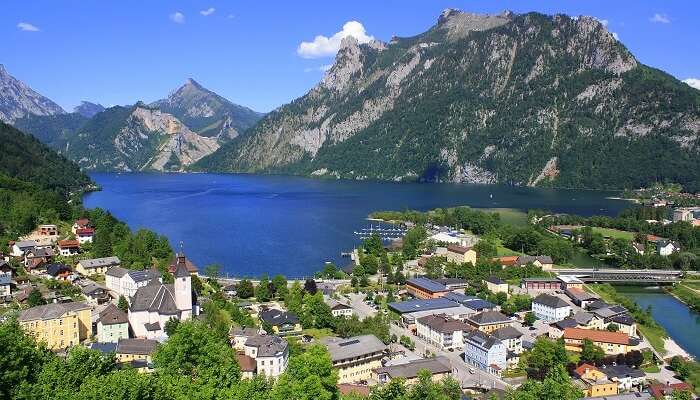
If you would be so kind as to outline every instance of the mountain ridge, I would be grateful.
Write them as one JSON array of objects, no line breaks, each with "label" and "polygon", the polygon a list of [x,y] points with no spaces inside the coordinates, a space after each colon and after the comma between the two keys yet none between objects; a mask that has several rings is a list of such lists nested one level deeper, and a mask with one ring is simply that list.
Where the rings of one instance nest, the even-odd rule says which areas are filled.
[{"label": "mountain ridge", "polygon": [[47,115],[64,114],[65,112],[59,105],[38,93],[21,81],[15,78],[7,72],[3,64],[0,64],[0,120],[9,123],[13,123],[16,119],[21,118],[30,114],[37,115]]}]

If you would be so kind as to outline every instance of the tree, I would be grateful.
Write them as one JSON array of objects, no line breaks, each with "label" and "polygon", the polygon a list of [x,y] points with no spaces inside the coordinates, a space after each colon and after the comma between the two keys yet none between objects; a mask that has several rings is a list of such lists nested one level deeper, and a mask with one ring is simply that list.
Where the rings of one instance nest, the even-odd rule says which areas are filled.
[{"label": "tree", "polygon": [[209,278],[214,279],[219,278],[222,267],[220,264],[211,264],[206,266],[204,269],[204,275],[208,277]]},{"label": "tree", "polygon": [[527,312],[524,317],[524,321],[525,325],[529,326],[533,326],[533,325],[537,319],[534,313],[532,312]]},{"label": "tree", "polygon": [[34,288],[29,294],[27,298],[27,303],[29,307],[33,307],[46,304],[46,302],[41,293],[37,288]]},{"label": "tree", "polygon": [[94,257],[99,258],[104,257],[108,257],[113,255],[112,241],[108,230],[102,229],[98,229],[95,233],[93,239],[93,253]]},{"label": "tree", "polygon": [[271,285],[268,277],[265,273],[261,278],[258,284],[255,288],[255,296],[258,302],[266,302],[271,300],[272,294],[270,288]]},{"label": "tree", "polygon": [[337,399],[337,371],[333,368],[330,356],[324,346],[313,345],[304,353],[290,358],[287,371],[280,376],[269,398],[273,400],[330,400]]},{"label": "tree", "polygon": [[617,332],[619,331],[619,327],[617,324],[611,323],[606,327],[606,329],[607,331],[612,332]]},{"label": "tree", "polygon": [[302,314],[304,291],[299,282],[300,281],[294,281],[288,292],[288,293],[284,300],[286,306],[289,311],[298,315]]},{"label": "tree", "polygon": [[308,293],[313,295],[318,291],[317,286],[315,280],[311,279],[307,279],[305,282],[304,286],[304,290]]},{"label": "tree", "polygon": [[179,319],[172,317],[167,321],[166,322],[164,328],[165,332],[168,336],[172,336],[175,333],[180,321]]},{"label": "tree", "polygon": [[381,256],[384,252],[383,244],[381,239],[379,235],[374,232],[369,238],[364,240],[362,246],[366,252],[376,257]]},{"label": "tree", "polygon": [[252,282],[248,279],[242,279],[239,283],[236,289],[238,297],[244,299],[250,298],[254,296],[254,288]]},{"label": "tree", "polygon": [[42,345],[37,345],[33,338],[25,334],[16,320],[12,319],[0,325],[0,348],[4,350],[0,351],[0,398],[7,399],[12,399],[16,397],[23,386],[35,382],[44,365],[56,357]]},{"label": "tree", "polygon": [[587,339],[583,339],[582,350],[580,356],[581,361],[597,364],[605,357],[605,353],[603,349],[596,345],[589,339],[585,338]]},{"label": "tree", "polygon": [[286,278],[283,275],[279,274],[273,277],[272,282],[273,287],[276,294],[279,298],[284,298],[288,291],[288,286],[287,288],[288,283]]},{"label": "tree", "polygon": [[423,241],[427,235],[425,229],[421,226],[417,226],[408,230],[403,239],[403,246],[402,251],[405,258],[410,260],[416,258],[421,245]]},{"label": "tree", "polygon": [[575,386],[567,373],[563,364],[556,364],[549,369],[541,382],[533,379],[529,379],[515,391],[507,394],[506,400],[536,400],[540,399],[555,400],[571,400],[583,398],[583,393]]},{"label": "tree", "polygon": [[528,355],[527,359],[528,375],[542,380],[555,366],[564,366],[568,362],[568,358],[563,341],[561,340],[554,341],[544,337],[539,337],[535,342],[532,350]]},{"label": "tree", "polygon": [[127,299],[122,295],[120,295],[118,301],[117,307],[122,311],[124,312],[128,312],[128,309],[129,305]]},{"label": "tree", "polygon": [[674,390],[671,395],[671,399],[674,400],[691,400],[694,398],[693,397],[690,391],[686,390]]}]

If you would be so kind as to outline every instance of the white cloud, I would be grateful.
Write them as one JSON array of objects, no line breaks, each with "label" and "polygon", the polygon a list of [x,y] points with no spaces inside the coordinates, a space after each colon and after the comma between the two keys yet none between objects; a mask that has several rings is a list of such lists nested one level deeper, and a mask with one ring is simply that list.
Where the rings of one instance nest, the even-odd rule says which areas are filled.
[{"label": "white cloud", "polygon": [[650,19],[651,22],[656,23],[662,23],[667,24],[671,22],[667,15],[665,14],[655,13]]},{"label": "white cloud", "polygon": [[208,16],[214,13],[217,10],[213,7],[209,7],[208,9],[202,10],[200,12],[201,15],[204,16]]},{"label": "white cloud", "polygon": [[226,17],[229,19],[234,19],[235,17],[235,15],[234,14],[230,14]]},{"label": "white cloud", "polygon": [[617,40],[619,41],[620,40],[619,35],[615,32],[611,32],[612,36]]},{"label": "white cloud", "polygon": [[683,82],[692,87],[696,89],[700,90],[700,79],[696,78],[690,78],[683,80]]},{"label": "white cloud", "polygon": [[32,32],[37,32],[41,30],[36,26],[30,23],[25,22],[21,22],[17,24],[17,28],[23,31]]},{"label": "white cloud", "polygon": [[[601,23],[607,30],[609,26],[609,20],[605,19],[602,19],[594,17],[597,21]],[[610,31],[611,35],[617,40],[619,41],[619,35],[615,32]]]},{"label": "white cloud", "polygon": [[321,72],[325,73],[333,67],[333,64],[326,64],[315,67],[308,67],[304,69],[304,72]]},{"label": "white cloud", "polygon": [[375,39],[372,35],[367,35],[365,28],[360,22],[354,21],[349,21],[343,25],[343,29],[332,36],[330,38],[322,35],[316,36],[312,42],[302,42],[297,49],[297,54],[304,58],[318,58],[332,56],[336,54],[340,46],[342,39],[349,36],[352,36],[357,39],[359,43],[367,43]]},{"label": "white cloud", "polygon": [[180,24],[184,23],[185,22],[185,18],[184,14],[178,11],[170,15],[169,18],[174,22]]},{"label": "white cloud", "polygon": [[609,23],[610,22],[606,19],[602,19],[596,18],[603,26],[607,28]]}]

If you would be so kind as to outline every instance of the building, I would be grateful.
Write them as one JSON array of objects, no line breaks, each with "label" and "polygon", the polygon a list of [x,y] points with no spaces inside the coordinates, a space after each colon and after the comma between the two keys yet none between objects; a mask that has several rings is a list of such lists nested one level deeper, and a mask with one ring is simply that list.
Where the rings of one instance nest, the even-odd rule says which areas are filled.
[{"label": "building", "polygon": [[188,273],[193,274],[198,274],[198,269],[186,256],[181,248],[179,252],[175,255],[169,267],[168,266],[168,271],[173,275],[180,265],[185,267]]},{"label": "building", "polygon": [[433,299],[441,297],[450,291],[446,286],[430,279],[423,277],[417,277],[408,280],[406,283],[406,289],[409,294],[419,299]]},{"label": "building", "polygon": [[583,311],[575,312],[571,318],[575,320],[580,328],[586,329],[601,330],[605,329],[606,325],[602,319],[596,315],[588,312]]},{"label": "building", "polygon": [[642,388],[646,381],[646,374],[642,371],[638,369],[635,369],[623,364],[617,365],[603,365],[600,369],[601,372],[605,373],[610,380],[618,384],[618,392],[623,392],[632,390],[634,388]]},{"label": "building", "polygon": [[33,307],[22,311],[18,318],[18,322],[25,332],[32,336],[38,341],[45,341],[49,349],[62,349],[76,345],[88,338],[91,333],[92,327],[90,306],[84,303],[75,302],[71,303],[54,303]]},{"label": "building", "polygon": [[496,257],[491,260],[497,262],[502,266],[507,267],[512,266],[516,266],[517,261],[519,256],[502,256],[500,257]]},{"label": "building", "polygon": [[535,292],[547,292],[556,291],[561,289],[561,283],[559,279],[553,278],[523,278],[521,281],[521,288],[526,290],[528,293]]},{"label": "building", "polygon": [[329,299],[328,304],[331,310],[332,315],[335,317],[343,317],[350,318],[354,313],[352,307],[349,306],[333,299]]},{"label": "building", "polygon": [[447,287],[450,291],[467,288],[468,284],[467,280],[459,278],[441,278],[433,280]]},{"label": "building", "polygon": [[594,301],[599,300],[598,297],[582,289],[570,288],[571,289],[566,289],[565,293],[571,300],[574,304],[580,307],[586,309]]},{"label": "building", "polygon": [[636,322],[632,316],[628,314],[620,314],[622,315],[617,315],[611,318],[610,322],[606,325],[614,324],[618,326],[618,331],[626,334],[631,337],[637,337]]},{"label": "building", "polygon": [[76,230],[75,235],[80,244],[88,243],[92,243],[93,241],[94,234],[95,232],[93,228],[81,228]]},{"label": "building", "polygon": [[508,293],[508,285],[509,284],[494,276],[491,276],[483,280],[488,290],[493,293]]},{"label": "building", "polygon": [[459,232],[439,232],[429,237],[429,238],[437,243],[453,244],[468,247],[475,245],[478,241],[478,237],[472,235],[466,234]]},{"label": "building", "polygon": [[467,296],[463,294],[455,292],[451,292],[442,297],[445,299],[447,299],[457,303],[471,310],[470,315],[486,311],[495,309],[496,305],[487,301],[474,296]]},{"label": "building", "polygon": [[387,383],[394,379],[402,379],[406,385],[412,385],[418,382],[418,371],[426,370],[430,372],[432,376],[432,380],[436,382],[441,380],[446,377],[451,376],[452,370],[451,363],[447,357],[442,356],[433,358],[414,360],[399,364],[377,368],[373,371],[372,378],[381,384]]},{"label": "building", "polygon": [[680,246],[676,243],[669,240],[658,240],[656,243],[656,250],[659,255],[664,256],[668,256],[676,252],[680,251]]},{"label": "building", "polygon": [[561,320],[567,317],[571,314],[571,306],[559,297],[543,293],[537,296],[532,302],[532,311],[537,318],[546,322],[549,323]]},{"label": "building", "polygon": [[581,352],[584,339],[589,339],[596,345],[602,348],[607,355],[614,355],[627,353],[630,342],[627,334],[620,332],[612,332],[601,330],[593,330],[577,328],[565,328],[563,335],[566,349],[575,352]]},{"label": "building", "polygon": [[466,247],[455,244],[450,244],[447,246],[447,250],[446,257],[448,262],[463,263],[470,263],[476,266],[477,252],[470,247]]},{"label": "building", "polygon": [[8,299],[11,295],[11,287],[12,275],[10,271],[6,272],[2,271],[0,274],[0,300],[4,300]]},{"label": "building", "polygon": [[52,264],[46,265],[46,274],[55,279],[60,280],[67,280],[71,278],[69,278],[73,273],[73,272],[70,266],[64,264],[60,264]]},{"label": "building", "polygon": [[593,314],[604,320],[604,323],[609,323],[615,317],[620,315],[629,314],[628,310],[624,307],[620,305],[610,305],[604,302],[600,301],[595,301],[589,304],[588,310]]},{"label": "building", "polygon": [[243,345],[243,355],[252,359],[255,361],[255,367],[254,374],[263,374],[268,377],[277,377],[287,370],[289,357],[288,342],[277,335],[259,334],[257,333],[247,336]]},{"label": "building", "polygon": [[381,360],[386,355],[387,347],[383,342],[373,335],[362,335],[345,339],[334,337],[329,337],[322,339],[322,343],[327,347],[330,354],[333,366],[338,372],[338,384],[366,381],[372,377],[372,371],[378,368],[382,367]]},{"label": "building", "polygon": [[512,325],[513,321],[505,315],[497,311],[485,311],[483,312],[469,316],[466,322],[477,330],[487,333],[489,333],[501,328]]},{"label": "building", "polygon": [[78,229],[83,229],[90,228],[91,226],[90,220],[86,218],[81,218],[77,220],[76,220],[73,225],[71,229],[72,234],[76,234]]},{"label": "building", "polygon": [[156,270],[145,270],[131,271],[117,266],[113,266],[108,269],[105,274],[105,283],[107,288],[128,299],[129,298],[135,295],[138,288],[148,285],[152,280],[156,280],[162,283],[161,273]]},{"label": "building", "polygon": [[103,311],[99,313],[99,318],[97,322],[97,341],[103,343],[116,343],[121,339],[127,339],[129,335],[128,315],[113,304],[109,304]]},{"label": "building", "polygon": [[553,339],[558,339],[562,337],[566,328],[575,328],[579,327],[579,325],[574,318],[570,317],[559,321],[554,322],[549,324],[548,332],[548,336]]},{"label": "building", "polygon": [[52,224],[42,224],[44,225],[39,225],[37,232],[38,236],[57,236],[58,234],[58,229],[56,225]]},{"label": "building", "polygon": [[473,330],[466,335],[465,340],[464,360],[466,364],[472,365],[480,369],[500,376],[501,372],[507,367],[507,349],[505,344],[498,339],[483,332],[478,330]]},{"label": "building", "polygon": [[62,256],[67,257],[79,254],[80,248],[80,243],[76,240],[59,240],[58,243],[59,254]]},{"label": "building", "polygon": [[464,337],[472,328],[467,324],[459,320],[454,319],[444,314],[437,315],[427,315],[416,320],[416,332],[418,337],[438,348],[442,350],[462,350],[464,347]]},{"label": "building", "polygon": [[594,366],[585,363],[574,369],[574,374],[578,379],[573,381],[574,385],[578,386],[584,393],[584,396],[589,397],[601,397],[617,395],[618,393],[618,386],[616,382],[609,380],[606,374],[602,372]]},{"label": "building", "polygon": [[136,337],[151,339],[161,339],[167,337],[164,329],[166,322],[172,318],[180,320],[188,320],[196,313],[196,307],[193,303],[191,276],[184,265],[179,265],[174,277],[174,284],[162,284],[157,280],[151,280],[148,285],[138,288],[135,294],[130,300],[128,315],[129,322]]},{"label": "building", "polygon": [[561,280],[561,290],[574,289],[583,290],[584,283],[580,279],[575,276],[571,275],[558,275],[557,279]]},{"label": "building", "polygon": [[272,332],[267,333],[273,333],[282,336],[291,336],[300,334],[302,330],[298,317],[293,313],[275,309],[270,309],[260,312],[260,318],[262,322],[271,326]]},{"label": "building", "polygon": [[542,268],[542,270],[551,270],[553,267],[553,259],[549,256],[535,256],[523,255],[518,257],[515,263],[515,266],[525,266],[529,264]]},{"label": "building", "polygon": [[108,257],[94,259],[82,260],[77,263],[76,267],[76,271],[85,276],[93,275],[98,274],[105,274],[109,268],[116,267],[120,266],[121,263],[118,257],[114,256]]},{"label": "building", "polygon": [[507,326],[496,330],[491,333],[492,336],[498,339],[503,342],[507,349],[509,353],[519,354],[523,352],[522,340],[523,334],[512,326]]},{"label": "building", "polygon": [[110,297],[105,288],[93,282],[89,282],[81,287],[81,291],[90,305],[96,305],[105,303],[110,301]]},{"label": "building", "polygon": [[29,250],[25,252],[24,264],[27,269],[32,270],[38,268],[40,265],[50,263],[54,256],[54,252],[52,248],[48,247],[36,247]]},{"label": "building", "polygon": [[121,339],[117,342],[116,351],[116,358],[119,363],[126,363],[130,364],[141,371],[148,371],[152,370],[152,357],[159,343],[155,340],[136,338],[132,338],[130,339]]},{"label": "building", "polygon": [[688,392],[692,394],[692,388],[689,384],[684,382],[670,384],[669,383],[665,384],[659,383],[651,384],[648,389],[651,394],[656,400],[660,400],[671,399],[674,392]]},{"label": "building", "polygon": [[17,241],[12,244],[11,247],[10,255],[14,257],[24,257],[25,253],[30,250],[34,249],[38,245],[36,241],[32,240],[20,240],[22,241]]}]

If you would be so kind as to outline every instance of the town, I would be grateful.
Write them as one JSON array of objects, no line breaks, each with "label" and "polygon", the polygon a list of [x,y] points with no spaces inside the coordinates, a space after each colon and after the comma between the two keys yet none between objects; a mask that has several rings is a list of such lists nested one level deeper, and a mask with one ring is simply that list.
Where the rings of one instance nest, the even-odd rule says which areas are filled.
[{"label": "town", "polygon": [[[335,392],[348,399],[381,396],[395,385],[416,390],[429,386],[442,393],[471,398],[518,398],[525,393],[541,393],[552,380],[565,379],[572,398],[639,399],[693,398],[695,389],[688,378],[695,361],[681,350],[666,349],[652,333],[657,326],[646,311],[619,297],[609,283],[676,284],[686,278],[689,269],[585,268],[568,263],[567,246],[602,247],[590,254],[604,253],[609,258],[619,258],[614,249],[620,239],[609,236],[612,228],[590,232],[590,221],[566,215],[531,214],[528,225],[539,226],[541,248],[553,249],[551,254],[517,253],[504,245],[534,239],[511,232],[507,241],[496,237],[495,228],[512,229],[496,215],[462,207],[425,213],[377,213],[402,227],[400,239],[384,240],[373,232],[351,254],[351,264],[340,269],[329,262],[311,279],[287,281],[282,275],[257,279],[223,277],[218,264],[199,269],[185,254],[183,242],[173,255],[150,256],[152,265],[125,264],[117,255],[104,253],[117,247],[100,240],[101,229],[115,229],[113,224],[96,224],[85,216],[68,225],[41,224],[31,233],[10,242],[0,264],[0,285],[4,303],[3,324],[17,324],[24,333],[61,358],[70,359],[79,347],[113,358],[116,365],[145,374],[158,373],[172,347],[201,328],[223,336],[243,380],[283,381],[295,357],[327,354]],[[675,258],[682,244],[656,235],[629,235],[625,263],[636,257]],[[158,238],[149,238],[149,249],[157,249]],[[676,222],[687,223],[690,217],[684,212]]]}]

